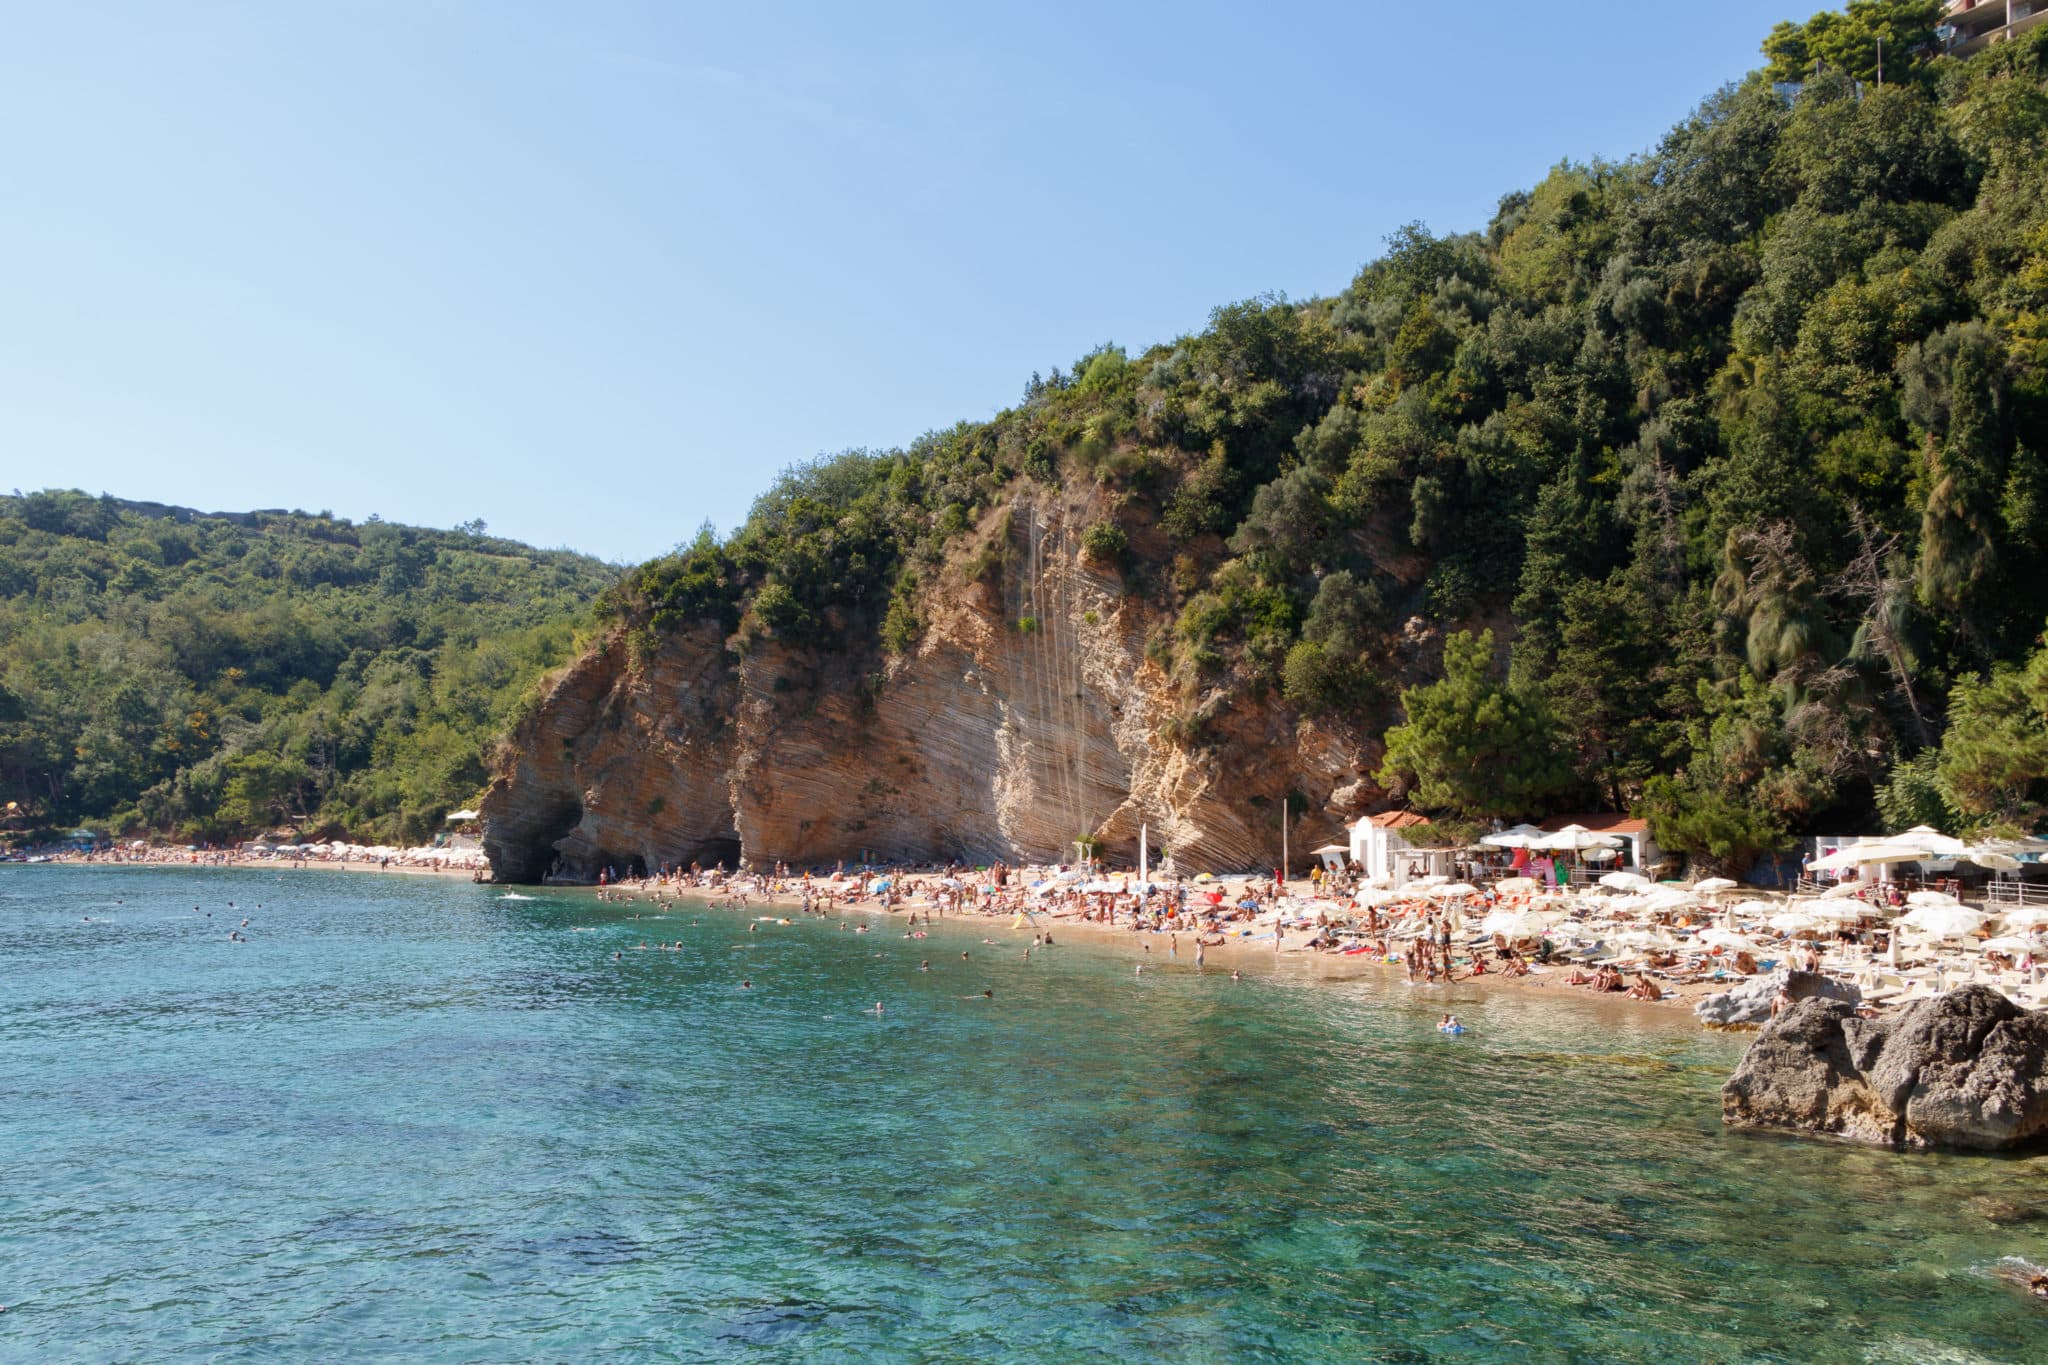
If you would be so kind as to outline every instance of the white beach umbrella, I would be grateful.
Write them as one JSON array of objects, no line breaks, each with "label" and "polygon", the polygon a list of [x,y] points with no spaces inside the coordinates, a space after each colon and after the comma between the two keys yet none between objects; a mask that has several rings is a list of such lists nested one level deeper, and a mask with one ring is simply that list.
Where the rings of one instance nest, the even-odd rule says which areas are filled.
[{"label": "white beach umbrella", "polygon": [[1593,862],[1608,862],[1618,860],[1621,855],[1613,848],[1600,847],[1586,850],[1583,855],[1586,860]]},{"label": "white beach umbrella", "polygon": [[1678,941],[1666,932],[1652,928],[1634,928],[1616,934],[1613,941],[1620,946],[1647,949],[1676,949],[1679,945]]},{"label": "white beach umbrella", "polygon": [[1474,895],[1478,894],[1478,887],[1465,883],[1445,883],[1427,887],[1424,893],[1432,899],[1447,899]]},{"label": "white beach umbrella", "polygon": [[1943,834],[1929,826],[1919,825],[1899,834],[1886,836],[1885,843],[1920,849],[1930,856],[1945,858],[1956,857],[1965,851],[1966,846],[1962,840]]},{"label": "white beach umbrella", "polygon": [[1830,923],[1842,924],[1855,923],[1865,917],[1867,910],[1859,904],[1848,904],[1812,902],[1801,906],[1804,912],[1814,919]]},{"label": "white beach umbrella", "polygon": [[1718,946],[1730,951],[1760,954],[1769,951],[1764,946],[1738,933],[1723,929],[1711,928],[1701,932],[1698,937],[1701,942],[1711,946]]},{"label": "white beach umbrella", "polygon": [[1514,876],[1497,881],[1494,888],[1498,893],[1508,895],[1533,893],[1539,888],[1535,879],[1524,876]]},{"label": "white beach umbrella", "polygon": [[1788,935],[1814,931],[1822,927],[1822,921],[1814,915],[1801,910],[1790,910],[1774,915],[1767,923],[1776,932]]},{"label": "white beach umbrella", "polygon": [[1861,881],[1841,881],[1830,886],[1819,894],[1825,899],[1839,899],[1854,896],[1865,888]]},{"label": "white beach umbrella", "polygon": [[1912,910],[1897,922],[1934,938],[1961,938],[1980,930],[1989,916],[1959,905],[1940,906],[1928,905]]},{"label": "white beach umbrella", "polygon": [[1910,892],[1906,898],[1908,905],[1917,908],[1931,908],[1940,909],[1957,907],[1961,904],[1956,898],[1943,892],[1928,890]]},{"label": "white beach umbrella", "polygon": [[1778,904],[1768,901],[1753,899],[1737,903],[1733,908],[1733,913],[1739,916],[1754,918],[1761,918],[1777,912],[1780,908]]},{"label": "white beach umbrella", "polygon": [[1639,891],[1648,889],[1654,885],[1651,879],[1636,873],[1622,872],[1618,871],[1605,874],[1598,879],[1599,885],[1613,889],[1628,891]]},{"label": "white beach umbrella", "polygon": [[1535,825],[1521,824],[1507,830],[1483,836],[1478,840],[1481,844],[1493,847],[1512,849],[1533,847],[1532,841],[1546,837],[1545,832]]},{"label": "white beach umbrella", "polygon": [[2019,860],[2006,853],[1982,847],[1968,849],[1965,855],[1969,861],[1988,870],[2003,872],[2018,871],[2023,865]]},{"label": "white beach umbrella", "polygon": [[1532,910],[1499,910],[1487,916],[1479,925],[1480,932],[1490,935],[1501,935],[1510,941],[1541,936],[1551,928],[1554,917]]},{"label": "white beach umbrella", "polygon": [[1434,887],[1446,884],[1450,881],[1449,877],[1442,874],[1432,874],[1408,881],[1405,889],[1412,893],[1418,893]]},{"label": "white beach umbrella", "polygon": [[1738,889],[1739,884],[1730,878],[1711,877],[1695,883],[1690,889],[1697,895],[1716,896]]},{"label": "white beach umbrella", "polygon": [[2048,923],[2048,907],[2028,906],[2004,913],[2001,920],[2002,927],[2008,931],[2040,928]]},{"label": "white beach umbrella", "polygon": [[1529,847],[1555,851],[1582,851],[1595,848],[1617,848],[1622,841],[1615,836],[1595,833],[1580,825],[1573,824],[1553,833],[1546,835],[1538,842],[1532,842]]},{"label": "white beach umbrella", "polygon": [[1400,894],[1384,888],[1364,887],[1357,892],[1354,898],[1356,904],[1362,908],[1376,908],[1387,905],[1401,898]]},{"label": "white beach umbrella", "polygon": [[2048,937],[2007,934],[1993,938],[1980,945],[1983,951],[2039,954],[2048,953]]}]

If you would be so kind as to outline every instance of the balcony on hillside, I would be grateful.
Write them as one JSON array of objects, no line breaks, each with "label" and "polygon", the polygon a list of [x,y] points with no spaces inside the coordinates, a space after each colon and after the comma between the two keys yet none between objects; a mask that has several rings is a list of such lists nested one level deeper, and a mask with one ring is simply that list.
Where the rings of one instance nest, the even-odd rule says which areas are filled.
[{"label": "balcony on hillside", "polygon": [[1946,53],[1961,57],[1973,55],[1993,43],[2008,40],[2048,20],[2048,0],[1948,0],[1940,33]]}]

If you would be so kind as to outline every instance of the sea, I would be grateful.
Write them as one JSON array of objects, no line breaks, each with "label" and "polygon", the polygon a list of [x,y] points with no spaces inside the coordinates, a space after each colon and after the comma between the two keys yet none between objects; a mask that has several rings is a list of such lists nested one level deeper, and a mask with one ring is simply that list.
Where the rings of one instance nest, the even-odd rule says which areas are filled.
[{"label": "sea", "polygon": [[[1296,962],[1196,969],[1190,953],[1078,942],[1038,950],[1006,921],[942,921],[923,939],[866,916],[780,924],[687,902],[665,916],[591,896],[373,873],[3,866],[0,887],[0,1361],[2040,1361],[2048,1358],[2048,1310],[2000,1273],[2048,1259],[2048,1158],[1911,1156],[1723,1130],[1717,1095],[1745,1040],[1693,1030],[1683,1015],[1606,1007],[1573,994],[1411,987],[1392,974],[1329,982]],[[1437,1032],[1448,1009],[1469,1031]]]}]

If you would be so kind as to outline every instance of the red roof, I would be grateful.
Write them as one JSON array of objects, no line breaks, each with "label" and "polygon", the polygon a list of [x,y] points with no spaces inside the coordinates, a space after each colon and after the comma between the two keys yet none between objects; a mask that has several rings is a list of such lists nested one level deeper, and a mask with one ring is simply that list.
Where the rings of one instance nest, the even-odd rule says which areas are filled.
[{"label": "red roof", "polygon": [[1647,833],[1647,820],[1616,813],[1599,813],[1556,816],[1542,821],[1539,827],[1547,832],[1556,832],[1570,825],[1578,825],[1593,833],[1608,833],[1622,835]]},{"label": "red roof", "polygon": [[1411,811],[1393,811],[1366,816],[1363,822],[1379,828],[1397,830],[1430,823],[1427,817]]}]

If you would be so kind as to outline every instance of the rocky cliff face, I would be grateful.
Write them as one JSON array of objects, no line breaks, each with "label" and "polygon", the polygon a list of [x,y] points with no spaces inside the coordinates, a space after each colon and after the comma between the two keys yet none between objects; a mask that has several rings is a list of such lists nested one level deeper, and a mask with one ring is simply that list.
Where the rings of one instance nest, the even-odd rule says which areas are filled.
[{"label": "rocky cliff face", "polygon": [[1731,1125],[1830,1136],[1906,1149],[1947,1148],[1990,1150],[2037,1146],[2048,1141],[2048,1014],[2024,1010],[1981,985],[1958,990],[1877,1019],[1860,1018],[1842,1001],[1815,996],[1795,1003],[1762,1031],[1723,1090],[1724,1118]]},{"label": "rocky cliff face", "polygon": [[1002,571],[953,566],[920,604],[926,630],[910,656],[884,661],[869,647],[840,640],[758,640],[740,654],[710,624],[670,634],[636,661],[621,630],[571,668],[516,731],[483,809],[486,851],[500,880],[591,879],[600,867],[738,859],[811,865],[842,857],[1070,859],[1077,837],[1096,837],[1112,855],[1135,856],[1141,824],[1149,826],[1153,853],[1168,849],[1188,868],[1255,868],[1278,861],[1282,802],[1291,790],[1308,798],[1292,837],[1297,853],[1339,836],[1340,821],[1382,795],[1366,776],[1378,764],[1378,746],[1299,719],[1276,697],[1226,703],[1213,694],[1186,725],[1187,703],[1145,651],[1146,637],[1170,618],[1125,589],[1119,573],[1080,554],[1079,530],[1095,509],[1034,492],[996,513],[981,530]]}]

